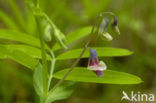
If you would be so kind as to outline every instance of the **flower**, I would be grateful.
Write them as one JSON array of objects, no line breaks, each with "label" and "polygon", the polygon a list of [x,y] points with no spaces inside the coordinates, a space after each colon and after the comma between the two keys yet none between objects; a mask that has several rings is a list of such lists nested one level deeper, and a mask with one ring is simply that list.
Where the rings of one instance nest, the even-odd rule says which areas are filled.
[{"label": "flower", "polygon": [[106,64],[102,61],[98,62],[98,59],[97,54],[95,49],[89,48],[90,50],[90,55],[89,59],[88,68],[86,69],[94,71],[98,77],[102,77],[104,75],[103,72],[103,71],[107,69],[107,68]]}]

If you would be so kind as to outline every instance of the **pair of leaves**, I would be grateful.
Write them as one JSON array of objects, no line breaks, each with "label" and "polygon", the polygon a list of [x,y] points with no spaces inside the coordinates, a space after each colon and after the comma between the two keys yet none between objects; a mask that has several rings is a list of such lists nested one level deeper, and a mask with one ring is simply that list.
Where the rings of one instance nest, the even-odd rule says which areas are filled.
[{"label": "pair of leaves", "polygon": [[42,70],[42,66],[39,62],[38,64],[34,70],[33,80],[34,82],[34,86],[35,90],[39,96],[41,101],[44,101],[42,100],[46,99],[45,102],[46,103],[50,103],[54,101],[64,99],[70,96],[72,93],[75,87],[75,83],[71,83],[70,81],[70,83],[66,83],[62,85],[61,85],[55,89],[52,93],[48,94],[49,95],[45,98],[42,97],[44,97],[43,94],[44,96],[43,79]]},{"label": "pair of leaves", "polygon": [[[21,57],[21,59],[23,55],[23,58],[28,55],[30,55],[27,57],[36,58],[40,59],[41,57],[41,53],[40,49],[30,46],[26,45],[13,45],[9,44],[11,45],[0,45],[0,58],[3,59],[9,58],[8,55],[12,55],[6,52],[13,51],[11,52],[15,51],[19,51],[23,53],[21,54],[17,54],[22,56]],[[126,56],[132,54],[132,52],[125,49],[117,48],[101,47],[95,47],[94,49],[98,50],[97,51],[98,56],[101,57],[110,56],[108,57],[121,56]],[[77,58],[80,54],[83,48],[79,48],[81,49],[76,49],[68,51],[56,57],[56,60],[62,60],[73,59]],[[83,58],[88,58],[89,56],[89,50],[87,49],[82,57]],[[48,60],[52,60],[52,59],[47,53],[47,58]],[[31,65],[36,65],[36,62],[32,62]],[[16,59],[15,55],[13,59]],[[26,59],[29,61],[31,61],[31,58],[30,60]],[[26,62],[24,63],[28,63],[30,62]],[[26,64],[29,65],[31,64]]]}]

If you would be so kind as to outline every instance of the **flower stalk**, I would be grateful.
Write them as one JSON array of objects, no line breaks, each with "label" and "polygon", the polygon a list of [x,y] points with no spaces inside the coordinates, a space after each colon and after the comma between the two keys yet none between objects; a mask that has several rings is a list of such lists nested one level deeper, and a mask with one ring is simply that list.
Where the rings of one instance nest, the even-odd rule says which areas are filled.
[{"label": "flower stalk", "polygon": [[[62,78],[63,79],[59,80],[49,92],[48,95],[52,93],[65,79],[73,69],[79,61],[83,55],[88,46],[92,40],[93,38],[92,39],[94,32],[96,25],[97,27],[96,23],[95,23],[92,28],[89,38],[85,46],[84,47],[84,48],[81,53],[80,55],[76,60],[68,71]],[[116,16],[111,12],[104,12],[102,13],[98,16],[97,15],[96,22],[100,17],[104,17],[106,15]],[[99,73],[98,70],[97,73]]]}]

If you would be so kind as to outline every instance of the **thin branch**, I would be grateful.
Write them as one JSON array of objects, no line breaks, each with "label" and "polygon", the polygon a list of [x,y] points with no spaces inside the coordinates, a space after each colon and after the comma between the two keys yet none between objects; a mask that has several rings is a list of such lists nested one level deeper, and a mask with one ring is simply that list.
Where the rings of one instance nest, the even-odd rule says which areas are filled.
[{"label": "thin branch", "polygon": [[54,66],[55,68],[55,63],[56,61],[54,52],[51,50],[51,52],[50,52],[52,57],[51,68],[50,69],[50,73],[48,81],[48,89],[49,91],[51,81],[53,76]]}]

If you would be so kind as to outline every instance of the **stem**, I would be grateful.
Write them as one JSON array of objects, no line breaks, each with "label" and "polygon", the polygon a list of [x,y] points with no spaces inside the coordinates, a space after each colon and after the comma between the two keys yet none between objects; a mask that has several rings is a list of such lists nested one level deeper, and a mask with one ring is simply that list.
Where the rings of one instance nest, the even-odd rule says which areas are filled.
[{"label": "stem", "polygon": [[42,62],[43,68],[42,69],[43,73],[42,71],[43,79],[43,83],[44,91],[44,95],[46,95],[48,91],[47,86],[47,73],[48,75],[47,70],[47,65],[46,56],[46,52],[44,43],[44,39],[42,33],[43,35],[41,26],[40,21],[40,17],[39,16],[35,16],[36,21],[38,30],[38,33],[40,41],[41,48],[42,58]]},{"label": "stem", "polygon": [[98,15],[104,17],[106,15],[116,16],[115,15],[113,12],[102,12],[104,13],[100,13],[100,15]]},{"label": "stem", "polygon": [[52,59],[50,71],[50,75],[48,81],[48,91],[50,86],[50,85],[53,75],[53,73],[55,65],[56,60],[55,57],[54,53],[51,49],[51,53],[50,51],[52,58]]},{"label": "stem", "polygon": [[[73,69],[79,61],[83,55],[89,44],[92,39],[92,37],[90,37],[83,50],[80,55],[76,60],[68,71],[63,77],[63,78],[56,83],[56,85],[54,85],[54,87],[50,90],[48,95],[52,93],[65,79],[68,75]],[[95,28],[95,24],[94,24],[90,34],[93,34]],[[97,19],[98,19],[98,18],[97,17]]]},{"label": "stem", "polygon": [[73,64],[69,70],[60,81],[58,81],[56,85],[50,90],[49,94],[51,94],[56,88],[56,87],[60,85],[68,75],[73,69],[79,61],[83,55],[88,46],[89,43],[87,43],[83,50],[78,58]]}]

